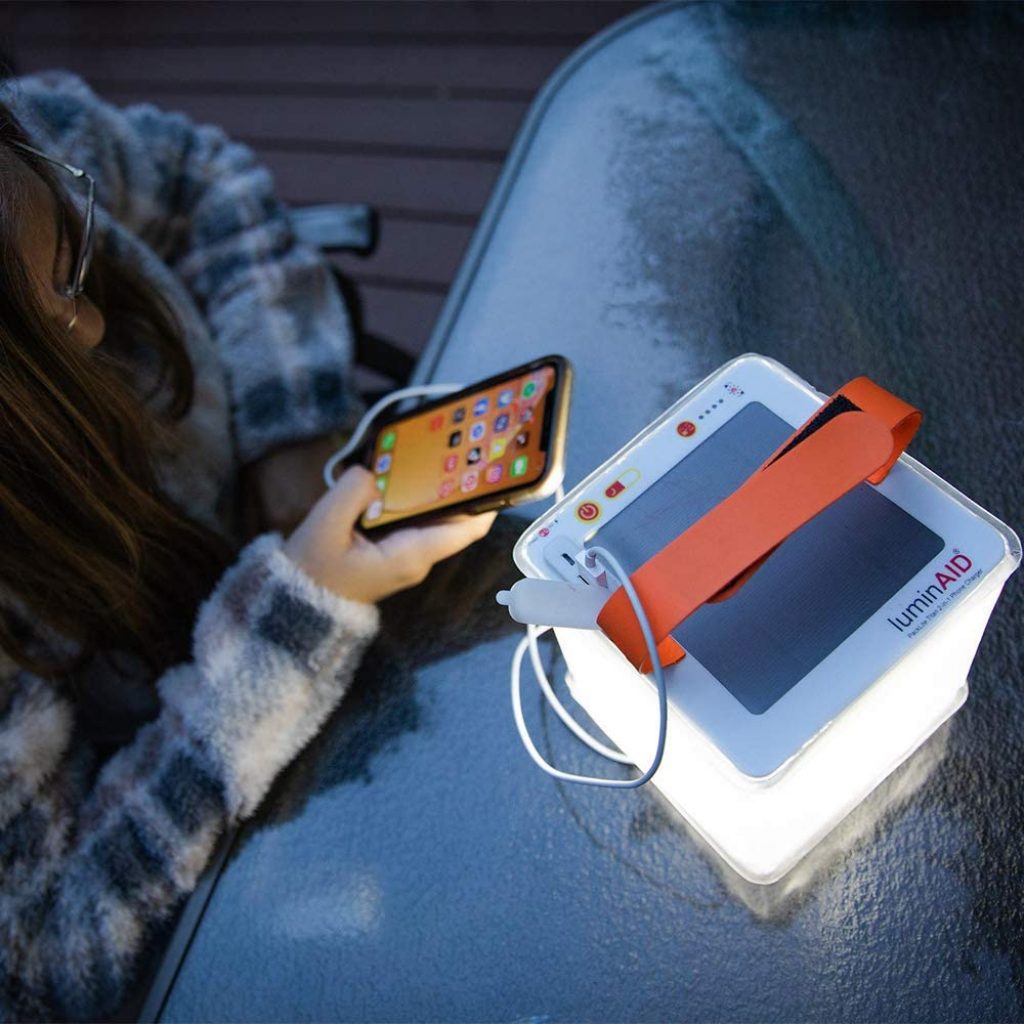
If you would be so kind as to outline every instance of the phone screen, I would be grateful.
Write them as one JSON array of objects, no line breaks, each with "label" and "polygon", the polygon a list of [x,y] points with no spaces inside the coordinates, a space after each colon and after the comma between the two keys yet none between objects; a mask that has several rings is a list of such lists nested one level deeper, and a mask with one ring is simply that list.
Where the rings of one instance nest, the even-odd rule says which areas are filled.
[{"label": "phone screen", "polygon": [[546,426],[550,424],[549,406],[555,399],[557,376],[553,365],[541,365],[381,427],[374,442],[370,465],[381,493],[360,520],[365,528],[383,526],[402,519],[530,485],[542,477],[548,462]]}]

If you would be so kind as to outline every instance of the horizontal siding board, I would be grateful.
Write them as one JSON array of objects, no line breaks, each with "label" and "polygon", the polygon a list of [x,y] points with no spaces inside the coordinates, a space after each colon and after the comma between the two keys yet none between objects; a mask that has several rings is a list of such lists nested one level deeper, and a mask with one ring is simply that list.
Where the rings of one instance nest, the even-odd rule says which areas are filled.
[{"label": "horizontal siding board", "polygon": [[381,224],[379,247],[370,257],[363,258],[352,254],[331,254],[332,259],[340,269],[351,275],[362,276],[390,277],[401,280],[425,282],[437,289],[445,289],[453,278],[471,237],[472,228],[461,225],[410,222],[386,217]]},{"label": "horizontal siding board", "polygon": [[480,215],[500,171],[500,164],[433,158],[403,158],[258,150],[260,158],[273,173],[278,192],[285,201],[296,204],[323,202],[366,202],[379,207],[467,217]]},{"label": "horizontal siding board", "polygon": [[274,95],[222,95],[207,93],[185,95],[149,89],[103,89],[103,97],[120,106],[149,101],[161,109],[182,111],[198,122],[217,124],[233,136],[257,142],[299,141],[330,145],[401,146],[440,150],[451,149],[483,150],[494,154],[491,159],[501,159],[529,106],[524,102],[430,98],[416,99],[369,97],[305,97]]},{"label": "horizontal siding board", "polygon": [[556,36],[575,43],[640,6],[634,3],[586,0],[545,2],[541,0],[490,3],[433,1],[420,3],[342,2],[248,3],[173,3],[153,2],[142,5],[83,2],[72,3],[23,4],[18,16],[19,32],[24,38],[84,37],[129,38],[135,41],[190,32],[231,39],[255,33],[274,35],[299,31],[321,34],[365,34],[388,37],[404,34],[424,37],[469,36],[528,40]]},{"label": "horizontal siding board", "polygon": [[312,43],[249,45],[230,47],[207,43],[185,46],[157,46],[146,48],[115,44],[41,43],[19,43],[17,53],[21,71],[65,67],[89,79],[102,80],[107,88],[119,81],[133,81],[158,90],[161,83],[186,79],[193,84],[260,82],[265,86],[276,81],[309,85],[404,86],[428,86],[438,91],[449,87],[535,91],[572,51],[572,47],[542,45],[526,47],[392,45],[374,47]]},{"label": "horizontal siding board", "polygon": [[104,97],[121,106],[148,101],[163,109],[184,111],[196,122],[221,125],[231,137],[248,142],[275,176],[278,195],[293,206],[324,202],[369,202],[381,213],[380,244],[370,258],[334,253],[329,258],[358,284],[368,329],[389,338],[416,356],[423,350],[513,138],[537,89],[588,36],[642,6],[636,3],[551,0],[432,0],[420,3],[344,2],[92,2],[21,4],[0,2],[0,48],[15,59],[17,74],[59,66],[80,73]]}]

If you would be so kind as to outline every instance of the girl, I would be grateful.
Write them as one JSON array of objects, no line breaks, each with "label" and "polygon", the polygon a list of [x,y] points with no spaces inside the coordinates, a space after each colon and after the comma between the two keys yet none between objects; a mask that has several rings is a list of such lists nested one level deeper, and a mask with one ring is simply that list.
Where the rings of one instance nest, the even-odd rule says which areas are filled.
[{"label": "girl", "polygon": [[255,476],[269,526],[283,526],[296,511],[280,500],[280,483],[317,475],[328,447],[315,439],[352,422],[357,411],[349,386],[350,327],[329,272],[317,254],[295,241],[266,171],[218,130],[142,104],[121,110],[104,103],[71,74],[50,72],[7,83],[0,98],[0,782],[0,1018],[102,1018],[123,1000],[146,935],[192,889],[222,829],[252,813],[276,775],[315,733],[342,695],[379,620],[374,601],[421,580],[432,565],[485,534],[494,516],[463,517],[370,543],[352,528],[377,491],[371,473],[353,467],[318,501],[287,541],[270,531],[242,545],[238,497],[241,468]]}]

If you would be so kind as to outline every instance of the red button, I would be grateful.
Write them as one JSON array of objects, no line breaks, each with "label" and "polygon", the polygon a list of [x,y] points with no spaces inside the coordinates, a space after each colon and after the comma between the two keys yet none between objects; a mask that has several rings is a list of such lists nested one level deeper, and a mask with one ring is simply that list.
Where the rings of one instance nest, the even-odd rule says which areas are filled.
[{"label": "red button", "polygon": [[597,519],[601,513],[600,507],[596,502],[588,501],[580,504],[576,510],[576,514],[579,519],[585,522],[591,522]]},{"label": "red button", "polygon": [[683,437],[690,437],[696,433],[697,427],[692,421],[687,420],[679,423],[676,428],[679,435]]},{"label": "red button", "polygon": [[613,498],[624,490],[625,488],[624,484],[620,481],[614,481],[605,491],[605,496],[609,498]]}]

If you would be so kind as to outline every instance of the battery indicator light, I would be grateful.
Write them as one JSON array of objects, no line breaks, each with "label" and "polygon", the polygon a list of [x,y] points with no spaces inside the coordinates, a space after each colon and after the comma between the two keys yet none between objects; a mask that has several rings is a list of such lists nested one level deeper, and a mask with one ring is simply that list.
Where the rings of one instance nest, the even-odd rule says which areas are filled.
[{"label": "battery indicator light", "polygon": [[605,489],[605,496],[610,499],[618,496],[640,479],[640,472],[634,468],[630,468],[625,471]]}]

